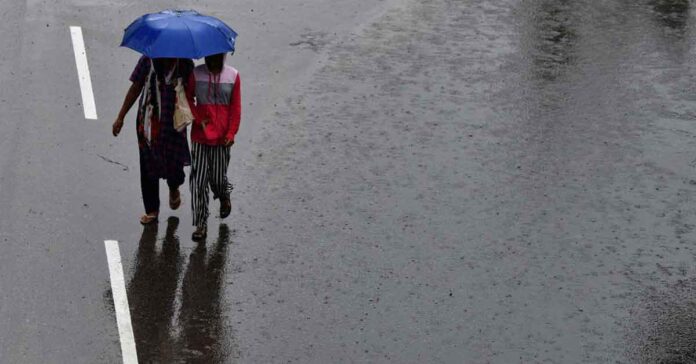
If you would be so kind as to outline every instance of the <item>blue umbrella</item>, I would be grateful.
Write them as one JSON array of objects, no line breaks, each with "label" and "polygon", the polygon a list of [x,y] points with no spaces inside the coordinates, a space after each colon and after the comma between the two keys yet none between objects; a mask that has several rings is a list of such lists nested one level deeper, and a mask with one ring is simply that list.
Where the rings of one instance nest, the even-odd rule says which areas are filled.
[{"label": "blue umbrella", "polygon": [[161,12],[143,15],[126,28],[121,46],[130,48],[151,58],[191,58],[198,59],[209,55],[234,51],[237,33],[223,22],[216,18],[204,15],[192,10],[166,10]]}]

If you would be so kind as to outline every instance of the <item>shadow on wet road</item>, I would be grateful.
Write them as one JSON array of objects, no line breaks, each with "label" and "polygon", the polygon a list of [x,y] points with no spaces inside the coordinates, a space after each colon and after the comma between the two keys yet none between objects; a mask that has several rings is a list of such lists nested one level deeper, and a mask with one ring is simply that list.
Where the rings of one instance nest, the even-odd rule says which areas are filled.
[{"label": "shadow on wet road", "polygon": [[687,63],[690,59],[689,54],[693,37],[693,29],[690,18],[690,3],[685,0],[653,0],[649,2],[652,11],[652,20],[656,25],[655,29],[660,31],[659,32],[655,46],[667,53],[672,61],[681,65]]},{"label": "shadow on wet road", "polygon": [[533,58],[533,63],[535,67],[535,75],[541,79],[547,81],[554,81],[567,65],[571,65],[573,61],[573,47],[576,36],[571,20],[571,2],[562,0],[560,1],[547,1],[540,3],[539,10],[532,19],[535,25],[535,33],[532,38],[536,42],[533,48],[536,52]]},{"label": "shadow on wet road", "polygon": [[159,360],[163,362],[172,361],[174,350],[172,331],[172,319],[174,315],[176,292],[183,260],[179,248],[179,240],[175,233],[179,223],[178,218],[170,217],[168,221],[167,231],[160,252],[156,250],[157,236],[157,224],[144,227],[135,262],[135,272],[128,286],[128,294],[131,307],[131,315],[138,353],[140,360],[144,362],[151,362]]},{"label": "shadow on wet road", "polygon": [[696,363],[696,309],[696,280],[682,280],[663,288],[650,291],[639,305],[633,308],[632,313],[634,321],[634,327],[626,341],[632,344],[632,362],[638,363],[679,364]]},{"label": "shadow on wet road", "polygon": [[653,0],[652,5],[654,10],[664,25],[680,32],[679,34],[683,35],[688,22],[690,5],[688,0]]},{"label": "shadow on wet road", "polygon": [[181,335],[180,348],[185,351],[181,357],[191,358],[186,362],[197,363],[229,363],[231,351],[227,344],[234,341],[229,340],[222,321],[221,289],[223,285],[224,271],[229,240],[229,230],[226,224],[221,224],[219,230],[219,236],[209,255],[204,244],[199,244],[190,255],[188,267],[183,281],[182,296],[182,304],[180,316]]},{"label": "shadow on wet road", "polygon": [[[221,293],[227,249],[230,234],[227,225],[220,225],[219,235],[209,253],[205,244],[199,244],[193,249],[184,273],[182,269],[185,259],[180,250],[179,238],[176,233],[179,223],[178,217],[169,217],[161,249],[157,249],[157,225],[144,227],[135,262],[135,271],[128,287],[128,293],[139,360],[144,363],[218,363],[229,362],[231,352],[228,338],[222,322]],[[180,295],[177,289],[182,281]]]}]

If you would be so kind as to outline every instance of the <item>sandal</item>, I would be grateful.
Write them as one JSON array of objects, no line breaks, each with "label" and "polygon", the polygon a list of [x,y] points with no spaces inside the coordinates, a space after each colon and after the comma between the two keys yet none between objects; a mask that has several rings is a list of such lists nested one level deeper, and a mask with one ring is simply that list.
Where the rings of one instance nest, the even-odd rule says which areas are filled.
[{"label": "sandal", "polygon": [[170,190],[169,199],[169,205],[172,210],[174,210],[178,209],[181,204],[181,196],[180,192],[177,188],[176,190]]},{"label": "sandal", "polygon": [[205,240],[205,239],[207,235],[207,226],[203,225],[196,228],[192,235],[192,240],[195,241],[199,242]]},{"label": "sandal", "polygon": [[140,223],[143,225],[148,225],[158,220],[158,213],[149,213],[151,214],[146,214],[141,217],[140,219]]},{"label": "sandal", "polygon": [[231,202],[229,196],[227,198],[221,199],[220,204],[220,216],[221,218],[225,218],[229,216],[231,212]]}]

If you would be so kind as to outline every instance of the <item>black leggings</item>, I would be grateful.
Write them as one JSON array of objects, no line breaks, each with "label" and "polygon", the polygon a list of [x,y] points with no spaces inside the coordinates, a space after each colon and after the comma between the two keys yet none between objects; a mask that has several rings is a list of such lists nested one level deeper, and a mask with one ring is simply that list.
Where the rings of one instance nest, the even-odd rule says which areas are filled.
[{"label": "black leggings", "polygon": [[[141,156],[140,165],[140,176],[142,196],[146,213],[149,214],[159,211],[160,204],[159,193],[159,178],[155,178],[149,177],[144,169],[144,164]],[[177,171],[174,176],[169,176],[166,180],[170,189],[176,189],[184,183],[185,179],[185,175],[183,167]]]}]

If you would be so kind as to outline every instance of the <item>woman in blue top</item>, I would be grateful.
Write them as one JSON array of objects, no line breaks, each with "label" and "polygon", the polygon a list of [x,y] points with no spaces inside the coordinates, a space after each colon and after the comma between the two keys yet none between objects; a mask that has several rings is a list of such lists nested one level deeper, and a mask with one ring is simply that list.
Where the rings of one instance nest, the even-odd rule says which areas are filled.
[{"label": "woman in blue top", "polygon": [[[118,116],[113,124],[112,131],[114,136],[118,136],[123,126],[123,121],[126,115],[140,95],[140,99],[136,121],[140,160],[140,175],[142,195],[146,214],[139,219],[142,224],[149,224],[157,221],[160,206],[159,193],[159,179],[165,179],[169,188],[169,204],[171,209],[177,209],[181,203],[179,187],[185,182],[184,166],[190,165],[191,159],[185,130],[177,132],[172,124],[176,101],[175,87],[179,78],[185,83],[194,67],[193,62],[189,59],[160,58],[152,59],[144,56],[140,59],[130,77],[131,85],[126,95]],[[149,82],[148,88],[143,87]]]}]

